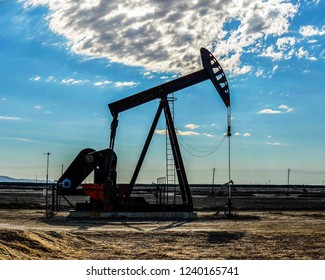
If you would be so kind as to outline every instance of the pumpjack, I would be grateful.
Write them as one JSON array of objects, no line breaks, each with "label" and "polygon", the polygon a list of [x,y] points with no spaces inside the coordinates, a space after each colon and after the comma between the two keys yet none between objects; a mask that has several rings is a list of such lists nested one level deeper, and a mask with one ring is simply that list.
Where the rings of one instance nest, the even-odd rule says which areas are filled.
[{"label": "pumpjack", "polygon": [[[77,205],[77,209],[108,211],[144,212],[167,211],[193,212],[193,202],[180,150],[168,100],[168,95],[177,91],[210,79],[228,110],[230,107],[230,97],[228,83],[224,72],[217,60],[207,49],[201,47],[200,51],[203,69],[125,98],[114,102],[108,105],[112,117],[109,147],[99,151],[89,148],[82,150],[73,161],[57,182],[56,187],[58,195],[67,196],[67,195],[82,194],[90,197],[89,202]],[[182,203],[178,204],[167,205],[160,203],[149,203],[144,197],[132,196],[136,181],[158,122],[163,111],[171,144]],[[118,115],[122,112],[156,99],[160,100],[158,108],[148,134],[138,161],[129,184],[119,184],[116,182],[117,174],[117,156],[114,150],[115,138],[118,125]],[[91,172],[94,172],[94,184],[82,184]],[[230,125],[228,122],[228,136],[230,136]]]}]

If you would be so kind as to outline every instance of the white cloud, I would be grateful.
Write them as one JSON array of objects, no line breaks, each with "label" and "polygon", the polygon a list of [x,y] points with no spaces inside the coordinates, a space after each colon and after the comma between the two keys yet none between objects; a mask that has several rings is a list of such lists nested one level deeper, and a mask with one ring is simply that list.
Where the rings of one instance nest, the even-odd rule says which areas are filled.
[{"label": "white cloud", "polygon": [[[47,18],[51,30],[55,33],[65,37],[72,52],[86,56],[106,58],[111,62],[121,63],[127,65],[144,67],[149,71],[190,72],[200,68],[199,49],[205,47],[211,49],[211,44],[215,45],[215,56],[222,59],[222,66],[233,75],[238,75],[249,73],[253,70],[252,66],[243,64],[241,57],[243,53],[250,52],[260,53],[268,47],[265,39],[269,36],[280,36],[288,32],[291,19],[297,14],[300,3],[295,5],[286,1],[280,0],[264,1],[260,0],[240,1],[233,0],[225,1],[169,1],[153,0],[85,1],[65,0],[64,5],[58,0],[24,0],[26,7],[45,5],[50,9]],[[237,21],[239,25],[231,30],[226,28],[227,22]]]},{"label": "white cloud", "polygon": [[297,41],[296,38],[292,37],[282,37],[277,39],[276,44],[279,50],[281,50],[285,51],[291,48],[295,45]]},{"label": "white cloud", "polygon": [[209,133],[202,133],[203,135],[209,137],[210,138],[214,137],[214,135]]},{"label": "white cloud", "polygon": [[239,137],[239,136],[248,137],[252,136],[251,133],[247,132],[246,132],[242,134],[239,132],[237,132],[233,135]]},{"label": "white cloud", "polygon": [[17,117],[5,116],[0,116],[0,120],[19,120],[21,119]]},{"label": "white cloud", "polygon": [[150,79],[154,78],[154,75],[151,73],[153,72],[147,71],[143,73],[143,75],[146,79]]},{"label": "white cloud", "polygon": [[278,106],[279,109],[288,110],[289,108],[290,107],[284,104],[280,104],[282,105]]},{"label": "white cloud", "polygon": [[46,82],[56,82],[56,78],[55,80],[54,76],[49,76],[46,78]]},{"label": "white cloud", "polygon": [[156,129],[155,132],[155,134],[165,135],[166,134],[166,130],[160,130]]},{"label": "white cloud", "polygon": [[296,55],[299,59],[304,58],[314,61],[318,59],[316,57],[310,56],[309,52],[302,47],[300,47],[298,51],[297,50]]},{"label": "white cloud", "polygon": [[132,81],[130,82],[115,82],[114,86],[117,88],[126,87],[134,87],[138,85],[139,83]]},{"label": "white cloud", "polygon": [[41,77],[39,76],[33,76],[35,77],[31,77],[30,80],[33,81],[40,81],[41,79]]},{"label": "white cloud", "polygon": [[254,74],[258,77],[263,76],[264,71],[261,69],[260,69]]},{"label": "white cloud", "polygon": [[35,104],[34,109],[39,110],[43,109],[42,108],[41,106],[37,105],[36,106]]},{"label": "white cloud", "polygon": [[278,67],[278,65],[275,65],[272,70],[272,75],[277,71]]},{"label": "white cloud", "polygon": [[281,110],[268,109],[264,109],[257,112],[259,114],[274,114],[289,113],[293,111],[294,109],[289,107],[288,105],[282,104],[278,106],[279,107],[277,108]]},{"label": "white cloud", "polygon": [[301,49],[300,47],[297,53],[296,51],[296,56],[299,58],[307,57],[309,55],[308,52],[309,51],[304,50],[302,46]]},{"label": "white cloud", "polygon": [[281,37],[283,38],[278,38],[275,45],[272,45],[266,48],[265,49],[259,56],[264,57],[269,57],[273,59],[274,60],[279,60],[283,59],[287,60],[291,59],[295,52],[295,48],[294,47],[297,42],[297,40],[293,37]]},{"label": "white cloud", "polygon": [[269,57],[275,60],[279,60],[283,58],[284,57],[283,52],[279,51],[278,52],[274,50],[274,46],[272,45],[268,47],[267,47],[264,52],[259,55],[260,56],[265,57]]},{"label": "white cloud", "polygon": [[[176,130],[177,135],[180,136],[188,136],[195,135],[199,135],[201,134],[193,131],[184,131]],[[160,130],[156,129],[155,132],[155,134],[165,135],[166,134],[166,130],[164,129],[165,130]]]},{"label": "white cloud", "polygon": [[280,146],[284,145],[284,144],[277,142],[268,142],[265,144],[275,146]]},{"label": "white cloud", "polygon": [[243,75],[248,73],[252,71],[253,69],[253,67],[248,65],[244,65],[243,67],[239,67],[235,69],[234,70],[232,74],[231,75],[231,76],[238,75]]},{"label": "white cloud", "polygon": [[37,141],[25,138],[14,138],[8,137],[5,139],[16,140],[14,141],[29,142],[37,142]]},{"label": "white cloud", "polygon": [[282,112],[278,110],[266,109],[262,109],[264,110],[261,110],[257,113],[260,114],[279,114]]},{"label": "white cloud", "polygon": [[103,81],[94,82],[93,85],[97,87],[103,87],[104,86],[112,83],[112,81],[105,80]]},{"label": "white cloud", "polygon": [[200,125],[192,124],[186,124],[185,127],[192,130],[196,129],[200,127]]},{"label": "white cloud", "polygon": [[282,110],[283,110],[288,113],[293,111],[295,109],[288,107],[290,106],[284,105],[286,104],[281,104],[278,108]]},{"label": "white cloud", "polygon": [[315,36],[319,35],[320,36],[324,35],[325,33],[325,26],[323,26],[320,30],[317,26],[307,25],[305,26],[301,26],[299,30],[300,34],[306,37]]},{"label": "white cloud", "polygon": [[79,80],[72,78],[68,78],[70,79],[62,79],[61,82],[62,84],[73,85],[81,84],[87,82],[84,80]]},{"label": "white cloud", "polygon": [[196,135],[200,135],[200,133],[192,131],[183,131],[177,130],[177,135],[182,136],[187,136]]}]

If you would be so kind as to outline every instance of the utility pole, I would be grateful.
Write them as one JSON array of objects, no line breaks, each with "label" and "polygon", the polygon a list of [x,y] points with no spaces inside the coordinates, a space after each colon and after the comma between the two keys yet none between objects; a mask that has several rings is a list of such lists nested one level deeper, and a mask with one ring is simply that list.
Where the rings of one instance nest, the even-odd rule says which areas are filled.
[{"label": "utility pole", "polygon": [[[47,156],[47,160],[46,175],[46,189],[45,193],[46,197],[46,214],[48,217],[48,182],[49,166],[49,156],[52,154],[49,152],[45,153],[42,154],[48,155]],[[52,203],[54,198],[55,197],[52,197]],[[53,207],[53,202],[52,205]]]},{"label": "utility pole", "polygon": [[287,183],[288,187],[287,191],[289,194],[290,177],[290,174],[291,170],[289,167],[288,172]]},{"label": "utility pole", "polygon": [[47,156],[47,166],[46,171],[47,169],[46,178],[46,186],[48,186],[48,181],[49,167],[49,156],[52,154],[49,152],[45,153],[42,154],[48,155]]},{"label": "utility pole", "polygon": [[217,169],[213,168],[212,184],[211,192],[213,195],[214,191],[215,177],[215,170]]}]

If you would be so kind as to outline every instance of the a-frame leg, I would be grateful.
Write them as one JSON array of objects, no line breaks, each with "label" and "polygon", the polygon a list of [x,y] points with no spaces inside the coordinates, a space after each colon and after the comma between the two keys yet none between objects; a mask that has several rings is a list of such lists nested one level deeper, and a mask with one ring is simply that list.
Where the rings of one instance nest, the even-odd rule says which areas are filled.
[{"label": "a-frame leg", "polygon": [[193,204],[191,195],[184,166],[179,146],[175,129],[173,120],[170,109],[167,99],[164,99],[160,102],[164,103],[164,107],[163,105],[167,126],[169,135],[171,143],[172,150],[175,163],[178,180],[180,187],[182,198],[184,204],[192,205]]},{"label": "a-frame leg", "polygon": [[151,141],[158,122],[163,108],[163,104],[161,103],[160,103],[152,124],[151,128],[150,129],[146,140],[142,151],[137,164],[134,172],[129,185],[125,198],[126,202],[128,200],[130,196],[134,186],[140,170],[149,147]]},{"label": "a-frame leg", "polygon": [[131,194],[137,178],[144,160],[145,156],[147,152],[155,130],[161,114],[162,110],[164,109],[167,127],[170,138],[175,165],[183,203],[191,207],[193,203],[188,183],[183,161],[182,159],[173,121],[167,99],[163,98],[161,101],[152,124],[150,129],[145,143],[140,156],[125,196],[125,203],[129,200]]}]

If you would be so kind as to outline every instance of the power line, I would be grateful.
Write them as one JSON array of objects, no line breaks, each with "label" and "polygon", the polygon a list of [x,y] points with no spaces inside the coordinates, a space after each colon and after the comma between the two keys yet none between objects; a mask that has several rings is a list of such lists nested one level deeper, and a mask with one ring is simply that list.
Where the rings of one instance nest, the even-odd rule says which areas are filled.
[{"label": "power line", "polygon": [[[214,149],[209,149],[208,153],[204,155],[201,155],[195,154],[188,149],[183,145],[183,143],[187,145],[190,148],[194,150],[196,150],[195,149],[181,140],[181,137],[180,140],[180,145],[186,152],[195,157],[207,157],[211,155],[217,151],[221,146],[226,138],[226,136],[224,136],[221,141],[217,145],[212,148]],[[195,151],[199,152],[198,150]]]},{"label": "power line", "polygon": [[[180,142],[181,142],[189,148],[197,152],[202,153],[208,153],[216,149],[216,147],[219,147],[220,143],[217,144],[210,148],[206,150],[201,150],[193,147],[189,145],[189,144],[182,140],[182,138],[180,137]],[[176,132],[179,137],[180,135],[181,137],[181,135],[176,128]],[[221,140],[221,141],[222,142],[224,139]]]}]

